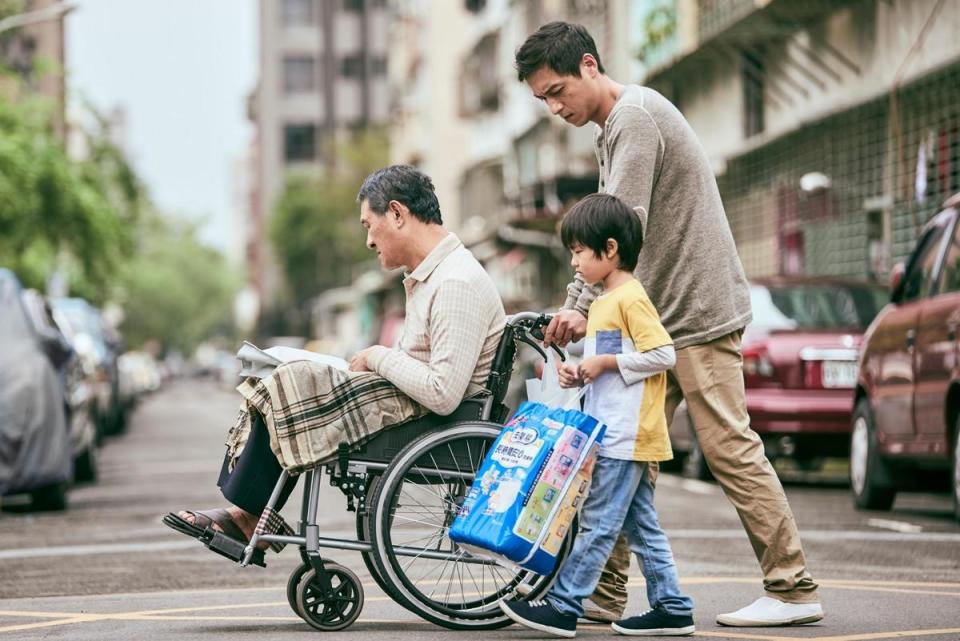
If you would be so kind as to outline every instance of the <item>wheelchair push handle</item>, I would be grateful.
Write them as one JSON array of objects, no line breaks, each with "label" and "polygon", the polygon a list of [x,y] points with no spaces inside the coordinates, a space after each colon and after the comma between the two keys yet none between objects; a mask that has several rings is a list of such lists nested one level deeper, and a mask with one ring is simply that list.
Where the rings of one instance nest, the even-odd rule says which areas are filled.
[{"label": "wheelchair push handle", "polygon": [[[543,330],[553,319],[552,315],[535,312],[521,312],[509,317],[506,323],[517,330],[516,338],[535,349],[546,362],[548,356],[544,350],[536,341],[542,342],[544,338]],[[549,346],[562,361],[566,361],[566,354],[555,344],[551,343]]]}]

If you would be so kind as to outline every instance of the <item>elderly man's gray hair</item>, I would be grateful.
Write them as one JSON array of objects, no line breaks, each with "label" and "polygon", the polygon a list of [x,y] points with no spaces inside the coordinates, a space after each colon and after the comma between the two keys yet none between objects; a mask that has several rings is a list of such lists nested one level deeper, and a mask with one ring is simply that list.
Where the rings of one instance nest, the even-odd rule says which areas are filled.
[{"label": "elderly man's gray hair", "polygon": [[366,200],[371,210],[380,215],[385,213],[390,201],[395,200],[405,205],[416,218],[426,223],[442,224],[441,212],[432,181],[429,177],[409,165],[392,165],[375,171],[366,178],[357,196],[357,202],[361,203]]}]

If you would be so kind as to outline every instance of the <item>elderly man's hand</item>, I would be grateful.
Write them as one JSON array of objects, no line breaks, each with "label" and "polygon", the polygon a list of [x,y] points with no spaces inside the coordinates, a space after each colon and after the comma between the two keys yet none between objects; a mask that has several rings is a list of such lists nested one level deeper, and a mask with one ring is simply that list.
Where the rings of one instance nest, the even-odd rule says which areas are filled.
[{"label": "elderly man's hand", "polygon": [[577,310],[562,310],[555,315],[544,332],[544,345],[554,343],[561,347],[566,346],[569,342],[581,340],[586,335],[587,318]]},{"label": "elderly man's hand", "polygon": [[353,356],[349,364],[349,371],[360,372],[368,372],[372,371],[367,362],[367,357],[376,346],[372,346],[362,350]]}]

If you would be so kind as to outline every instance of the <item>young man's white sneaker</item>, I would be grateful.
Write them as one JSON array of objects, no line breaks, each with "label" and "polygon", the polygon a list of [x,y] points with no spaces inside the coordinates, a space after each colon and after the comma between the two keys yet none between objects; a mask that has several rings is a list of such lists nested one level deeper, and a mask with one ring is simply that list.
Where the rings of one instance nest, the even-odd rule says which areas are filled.
[{"label": "young man's white sneaker", "polygon": [[764,596],[749,605],[734,612],[718,615],[715,621],[719,624],[728,626],[747,627],[780,626],[812,623],[823,619],[823,611],[820,603],[788,603]]}]

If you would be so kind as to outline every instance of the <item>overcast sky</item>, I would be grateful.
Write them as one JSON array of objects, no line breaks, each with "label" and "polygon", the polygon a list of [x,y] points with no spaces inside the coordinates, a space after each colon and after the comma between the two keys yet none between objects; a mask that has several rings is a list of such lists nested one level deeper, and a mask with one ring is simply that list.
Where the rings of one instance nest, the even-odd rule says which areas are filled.
[{"label": "overcast sky", "polygon": [[235,204],[233,164],[246,149],[253,131],[245,116],[245,98],[255,84],[257,72],[257,0],[74,0],[78,8],[66,17],[66,61],[69,92],[82,94],[104,113],[119,105],[127,110],[126,146],[132,160],[155,202],[163,209],[206,220],[203,239],[224,250],[230,240],[230,222]]}]

